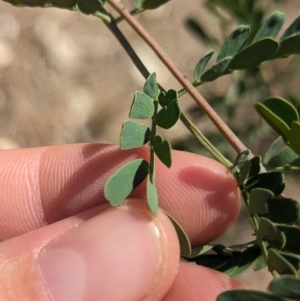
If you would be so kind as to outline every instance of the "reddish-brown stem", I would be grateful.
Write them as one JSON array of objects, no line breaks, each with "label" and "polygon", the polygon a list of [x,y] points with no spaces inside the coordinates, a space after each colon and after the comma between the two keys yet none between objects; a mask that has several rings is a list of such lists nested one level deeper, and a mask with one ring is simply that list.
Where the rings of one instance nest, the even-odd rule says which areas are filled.
[{"label": "reddish-brown stem", "polygon": [[201,95],[190,82],[189,82],[163,50],[156,42],[145,30],[133,17],[125,8],[114,0],[106,0],[124,19],[135,31],[152,49],[165,65],[173,75],[183,87],[201,108],[211,120],[227,140],[238,153],[246,149],[246,147],[240,140],[231,130],[226,124]]}]

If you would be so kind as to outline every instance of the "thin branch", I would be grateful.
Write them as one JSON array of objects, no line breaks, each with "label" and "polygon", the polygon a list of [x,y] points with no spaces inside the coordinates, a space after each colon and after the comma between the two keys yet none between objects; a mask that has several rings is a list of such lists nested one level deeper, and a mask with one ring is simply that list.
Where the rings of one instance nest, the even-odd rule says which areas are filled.
[{"label": "thin branch", "polygon": [[125,8],[114,0],[106,0],[122,17],[151,48],[166,66],[173,75],[183,87],[195,101],[202,109],[215,125],[227,140],[237,152],[241,152],[247,148],[231,130],[222,119],[199,93],[180,71],[164,51],[148,33],[144,29],[130,14]]}]

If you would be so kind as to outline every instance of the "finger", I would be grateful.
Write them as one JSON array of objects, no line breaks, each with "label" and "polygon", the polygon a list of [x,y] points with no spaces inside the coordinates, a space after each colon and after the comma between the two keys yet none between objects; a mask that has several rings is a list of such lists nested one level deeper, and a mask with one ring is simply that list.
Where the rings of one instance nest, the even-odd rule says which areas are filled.
[{"label": "finger", "polygon": [[[10,151],[3,151],[1,155],[0,174],[1,203],[0,220],[0,236],[2,240],[27,232],[106,202],[102,192],[108,177],[124,164],[138,157],[149,159],[148,147],[126,151],[122,151],[116,146],[92,144],[83,144]],[[188,234],[193,244],[202,244],[216,238],[227,230],[237,216],[239,209],[239,199],[235,181],[232,175],[225,167],[213,160],[185,152],[173,152],[173,164],[170,170],[158,161],[156,165],[156,182],[161,206],[171,213],[182,225]],[[145,182],[131,196],[145,198]]]},{"label": "finger", "polygon": [[1,269],[0,280],[0,301],[11,301],[27,300],[36,301],[64,301],[68,300],[77,301],[86,301],[99,300],[103,301],[120,300],[125,301],[160,300],[170,287],[178,270],[179,260],[179,249],[177,236],[172,225],[167,217],[160,211],[155,219],[141,202],[133,200],[117,208],[97,208],[77,215],[3,242],[0,245],[0,265]]},{"label": "finger", "polygon": [[186,262],[181,262],[179,267],[179,271],[171,287],[171,288],[163,299],[163,301],[197,301],[201,300],[210,301],[215,301],[218,295],[222,292],[227,290],[236,289],[247,289],[248,286],[234,279],[230,278],[224,274],[217,271],[211,269]]}]

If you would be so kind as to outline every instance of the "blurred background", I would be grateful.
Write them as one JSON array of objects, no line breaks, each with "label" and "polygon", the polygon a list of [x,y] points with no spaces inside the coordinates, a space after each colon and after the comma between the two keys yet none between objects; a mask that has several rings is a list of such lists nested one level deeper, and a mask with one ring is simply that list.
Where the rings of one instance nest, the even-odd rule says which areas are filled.
[{"label": "blurred background", "polygon": [[[21,148],[60,144],[89,142],[118,143],[122,122],[127,118],[134,92],[143,88],[144,80],[113,36],[102,22],[97,18],[66,10],[49,8],[16,8],[0,0],[0,149]],[[286,12],[286,20],[281,33],[300,13],[300,5],[298,0],[274,1],[276,0],[237,0],[178,0],[170,2],[154,11],[147,11],[136,17],[139,21],[169,55],[182,72],[192,81],[194,68],[201,57],[209,51],[214,49],[217,54],[227,35],[240,24],[250,24],[252,37],[263,22],[274,10]],[[209,102],[253,153],[263,155],[276,136],[272,129],[263,122],[254,111],[252,104],[272,95],[284,97],[293,102],[299,103],[300,91],[299,79],[300,67],[300,60],[297,55],[289,58],[274,61],[248,71],[239,71],[198,88],[200,92]],[[156,72],[159,83],[166,89],[181,89],[181,87],[148,47],[123,21],[119,26],[151,73]],[[225,155],[233,160],[235,153],[189,96],[184,95],[180,100],[181,107],[195,123]],[[207,154],[179,121],[175,127],[161,134],[170,140],[174,148],[203,154]],[[228,244],[228,238],[234,243],[242,243],[247,232],[251,241],[251,229],[245,214],[242,211],[239,221],[224,238]],[[258,288],[265,288],[269,279],[268,274],[263,271],[256,274],[249,272],[238,278]],[[288,183],[286,195],[297,198],[295,188],[299,182],[299,174],[294,172],[287,175]],[[130,11],[133,7],[131,0],[121,1]],[[215,62],[216,53],[209,64]]]}]

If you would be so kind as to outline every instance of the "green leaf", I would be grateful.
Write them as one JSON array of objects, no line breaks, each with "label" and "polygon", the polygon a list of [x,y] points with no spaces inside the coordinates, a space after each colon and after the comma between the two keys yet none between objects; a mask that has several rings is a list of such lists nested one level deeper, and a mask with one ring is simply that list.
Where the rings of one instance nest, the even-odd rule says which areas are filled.
[{"label": "green leaf", "polygon": [[120,138],[120,148],[123,150],[130,149],[142,146],[148,142],[150,138],[151,134],[150,130],[147,126],[143,124],[139,124],[133,121],[129,120],[128,120],[123,123],[123,125]]},{"label": "green leaf", "polygon": [[269,285],[268,288],[271,292],[277,295],[287,298],[295,300],[300,300],[300,279],[297,277],[289,275],[284,275],[280,277],[273,279]]},{"label": "green leaf", "polygon": [[228,67],[232,59],[231,57],[228,57],[223,59],[216,64],[214,65],[204,73],[202,75],[200,79],[201,82],[208,82],[212,81],[225,74],[229,73],[229,69]]},{"label": "green leaf", "polygon": [[286,241],[286,242],[283,248],[283,250],[293,253],[298,254],[300,254],[300,242],[299,244],[300,238],[300,229],[296,226],[281,225],[277,225],[278,230],[283,231],[281,232],[285,235]]},{"label": "green leaf", "polygon": [[61,8],[66,8],[71,9],[77,4],[77,0],[52,0],[50,1],[53,6]]},{"label": "green leaf", "polygon": [[171,0],[145,0],[143,3],[143,8],[146,9],[155,9],[161,6],[170,1]]},{"label": "green leaf", "polygon": [[291,265],[292,263],[292,265],[296,271],[298,271],[300,266],[299,263],[300,263],[300,259],[299,256],[293,254],[280,251],[279,250],[279,254],[285,258]]},{"label": "green leaf", "polygon": [[278,42],[270,38],[265,38],[245,48],[235,55],[227,69],[231,70],[248,69],[257,66],[268,59],[278,48]]},{"label": "green leaf", "polygon": [[141,9],[143,4],[143,1],[145,0],[133,0],[134,6],[136,9]]},{"label": "green leaf", "polygon": [[262,188],[270,190],[276,195],[277,195],[281,194],[285,187],[284,179],[284,175],[280,172],[274,171],[275,172],[271,172],[259,174],[248,179],[245,185],[246,190],[250,192],[252,189],[257,188]]},{"label": "green leaf", "polygon": [[157,98],[159,94],[159,90],[158,85],[156,81],[156,73],[152,73],[147,79],[144,86],[143,91],[146,94],[153,99],[155,99]]},{"label": "green leaf", "polygon": [[208,267],[215,270],[219,271],[223,271],[225,269],[230,265],[228,264],[227,266],[227,264],[229,260],[236,260],[236,265],[241,259],[241,255],[240,255],[241,252],[238,253],[240,254],[232,258],[229,256],[224,256],[216,254],[205,254],[198,257],[197,258],[189,259],[190,260],[195,263],[202,266]]},{"label": "green leaf", "polygon": [[292,264],[286,259],[277,251],[274,249],[272,248],[268,250],[268,258],[267,262],[268,268],[270,272],[274,270],[276,270],[279,275],[286,274],[290,274],[297,275],[297,272]]},{"label": "green leaf", "polygon": [[150,176],[148,176],[147,181],[147,198],[148,206],[150,210],[154,216],[157,216],[158,202],[158,197],[156,188],[154,182],[151,181]]},{"label": "green leaf", "polygon": [[263,241],[266,241],[273,246],[279,249],[283,248],[286,242],[286,238],[284,234],[275,226],[277,225],[273,223],[269,220],[265,218],[260,218],[259,228],[257,232],[257,241],[260,245]]},{"label": "green leaf", "polygon": [[98,0],[78,0],[78,7],[81,12],[88,15],[90,14],[94,14],[99,11],[102,11],[103,3],[102,1]]},{"label": "green leaf", "polygon": [[246,162],[246,161],[250,154],[251,153],[250,150],[247,149],[243,151],[238,154],[234,162],[233,166],[236,166],[241,164],[245,162]]},{"label": "green leaf", "polygon": [[157,125],[165,129],[168,129],[175,125],[179,118],[181,113],[178,100],[174,99],[168,106],[164,106],[157,114],[155,117],[155,121]]},{"label": "green leaf", "polygon": [[300,157],[297,158],[290,163],[291,166],[294,167],[300,167]]},{"label": "green leaf", "polygon": [[263,292],[259,291],[252,290],[248,290],[242,289],[244,290],[229,290],[222,293],[217,297],[217,301],[286,301],[285,299],[278,296]]},{"label": "green leaf", "polygon": [[256,175],[260,172],[261,158],[260,156],[255,156],[248,161],[251,163],[251,167],[249,173],[249,177],[255,176]]},{"label": "green leaf", "polygon": [[264,255],[265,254],[262,254],[254,260],[252,264],[252,268],[254,271],[258,271],[266,267],[267,265]]},{"label": "green leaf", "polygon": [[38,7],[41,7],[45,5],[47,1],[43,0],[25,0],[19,1],[13,0],[11,1],[4,1],[10,3],[13,5],[19,6],[23,6]]},{"label": "green leaf", "polygon": [[279,42],[279,46],[277,50],[277,51],[268,59],[273,60],[277,58],[282,58],[287,57],[293,54],[299,54],[300,52],[300,34],[298,34],[289,37]]},{"label": "green leaf", "polygon": [[290,147],[299,155],[300,155],[300,123],[295,121],[293,123],[292,121],[291,129],[288,135],[288,139]]},{"label": "green leaf", "polygon": [[116,206],[120,204],[131,192],[135,188],[144,180],[148,173],[149,166],[146,160],[140,159],[135,160],[128,163],[122,167],[113,175],[109,178],[105,185],[104,190],[104,194],[105,198],[109,201],[112,206]]},{"label": "green leaf", "polygon": [[174,100],[177,100],[178,98],[178,94],[176,90],[171,89],[166,92],[168,93],[162,92],[160,93],[158,99],[159,103],[162,107],[167,106]]},{"label": "green leaf", "polygon": [[147,119],[152,117],[154,113],[154,104],[152,98],[150,98],[147,94],[137,91],[135,94],[133,102],[130,111],[129,117],[135,119]]},{"label": "green leaf", "polygon": [[164,211],[171,221],[176,231],[179,241],[180,246],[180,250],[181,256],[188,257],[190,256],[192,252],[191,248],[191,244],[189,239],[187,235],[181,226],[168,212]]},{"label": "green leaf", "polygon": [[230,34],[223,45],[217,58],[217,62],[218,62],[225,58],[230,57],[234,57],[238,52],[241,48],[247,39],[249,35],[249,31],[250,31],[248,26],[241,25]]},{"label": "green leaf", "polygon": [[281,38],[280,39],[281,41],[293,35],[300,33],[300,17],[299,17],[295,19],[291,24],[284,32]]},{"label": "green leaf", "polygon": [[252,43],[254,43],[264,38],[272,38],[276,37],[276,36],[280,30],[285,20],[285,14],[281,12],[277,11],[276,11],[265,21],[261,27],[257,32],[254,38]]},{"label": "green leaf", "polygon": [[252,189],[250,192],[248,210],[251,213],[256,214],[260,213],[260,214],[268,212],[266,203],[268,199],[269,199],[273,196],[274,196],[273,192],[267,189],[259,188],[255,188],[257,189]]},{"label": "green leaf", "polygon": [[267,162],[267,165],[272,168],[281,167],[288,165],[292,162],[297,158],[300,157],[288,146],[287,146],[282,149]]},{"label": "green leaf", "polygon": [[261,252],[260,248],[257,244],[255,247],[248,248],[244,251],[242,253],[242,258],[238,265],[228,273],[225,272],[228,276],[233,277],[234,277],[240,274],[250,267],[254,260],[255,260],[260,256]]},{"label": "green leaf", "polygon": [[265,105],[261,103],[257,103],[253,105],[259,115],[276,131],[279,135],[283,136],[284,140],[287,140],[288,135],[290,130],[289,126],[278,116],[265,106]]},{"label": "green leaf", "polygon": [[214,245],[206,245],[202,246],[196,247],[192,249],[190,254],[187,256],[186,256],[188,260],[193,261],[193,259],[198,257],[213,249]]},{"label": "green leaf", "polygon": [[170,168],[172,163],[171,154],[171,146],[169,141],[165,140],[159,135],[157,135],[154,139],[152,144],[154,152],[164,165],[165,165],[169,168]]},{"label": "green leaf", "polygon": [[267,165],[267,164],[273,155],[276,151],[279,146],[283,143],[283,139],[281,136],[277,138],[271,145],[265,154],[263,161],[263,163]]},{"label": "green leaf", "polygon": [[271,97],[266,99],[262,102],[262,103],[271,111],[283,121],[290,127],[293,121],[297,121],[299,120],[299,116],[297,110],[291,103],[286,100],[282,98],[276,97]]},{"label": "green leaf", "polygon": [[300,217],[300,203],[292,199],[286,198],[269,198],[266,203],[267,208],[267,212],[259,215],[263,217],[267,218],[276,223],[281,223],[290,224],[296,222]]},{"label": "green leaf", "polygon": [[198,62],[194,71],[194,75],[193,76],[194,82],[201,82],[201,75],[208,62],[212,56],[214,52],[215,51],[211,51],[207,53],[206,53],[204,57],[199,60],[201,61]]},{"label": "green leaf", "polygon": [[243,184],[248,177],[249,174],[251,169],[251,165],[252,165],[250,161],[246,161],[241,167],[240,169],[240,173],[238,178],[237,183],[239,185]]}]

